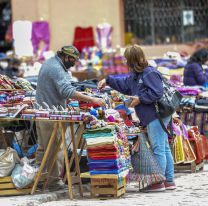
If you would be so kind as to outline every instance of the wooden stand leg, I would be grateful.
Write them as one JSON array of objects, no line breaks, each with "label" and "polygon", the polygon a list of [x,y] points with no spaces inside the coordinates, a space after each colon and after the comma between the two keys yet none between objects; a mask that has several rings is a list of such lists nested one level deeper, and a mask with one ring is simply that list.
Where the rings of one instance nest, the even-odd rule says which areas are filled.
[{"label": "wooden stand leg", "polygon": [[50,176],[54,165],[56,160],[57,160],[57,156],[60,149],[60,147],[62,143],[62,139],[61,136],[57,145],[53,156],[51,160],[50,161],[51,163],[48,169],[48,173],[45,180],[43,188],[43,191],[45,191],[48,181],[48,180]]},{"label": "wooden stand leg", "polygon": [[[82,138],[83,128],[84,130],[83,125],[80,125],[78,129],[76,134],[77,138],[77,141],[75,142],[76,144],[76,149],[78,147],[82,139],[81,136]],[[72,164],[74,160],[75,157],[73,151],[70,159],[69,164],[70,172],[71,170]],[[64,176],[64,183],[66,180],[66,173]],[[80,161],[80,158],[79,159]]]},{"label": "wooden stand leg", "polygon": [[55,123],[54,126],[54,128],[51,135],[47,148],[42,160],[39,170],[35,179],[34,184],[32,188],[31,193],[32,195],[35,192],[37,185],[40,179],[41,175],[46,163],[49,153],[53,143],[54,143],[54,139],[55,140],[58,127],[58,123]]},{"label": "wooden stand leg", "polygon": [[70,123],[71,135],[73,146],[73,152],[75,159],[75,166],[79,181],[79,188],[80,194],[83,198],[83,192],[82,183],[80,175],[79,159],[78,157],[76,144],[75,139],[74,131],[74,127],[73,123]]},{"label": "wooden stand leg", "polygon": [[8,147],[8,145],[4,135],[2,131],[2,128],[0,128],[0,139],[2,136],[2,139],[6,148]]},{"label": "wooden stand leg", "polygon": [[70,171],[68,158],[68,154],[65,141],[65,131],[64,127],[65,128],[64,124],[60,122],[61,134],[61,136],[63,144],[64,155],[66,168],[67,178],[68,184],[68,188],[70,199],[73,199],[72,187],[72,183]]}]

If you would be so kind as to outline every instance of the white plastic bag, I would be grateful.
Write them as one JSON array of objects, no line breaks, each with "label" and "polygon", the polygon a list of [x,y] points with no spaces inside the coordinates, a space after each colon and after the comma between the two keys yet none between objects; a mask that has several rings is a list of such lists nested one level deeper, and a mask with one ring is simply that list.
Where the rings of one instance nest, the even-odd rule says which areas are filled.
[{"label": "white plastic bag", "polygon": [[17,153],[15,150],[9,147],[6,150],[2,149],[0,149],[0,177],[4,177],[10,175],[15,166],[15,164],[19,162],[20,161]]},{"label": "white plastic bag", "polygon": [[16,188],[23,188],[27,186],[32,183],[35,177],[36,173],[38,170],[38,168],[35,168],[28,164],[28,162],[24,161],[23,165],[17,164],[12,172],[12,176],[11,174],[12,180]]}]

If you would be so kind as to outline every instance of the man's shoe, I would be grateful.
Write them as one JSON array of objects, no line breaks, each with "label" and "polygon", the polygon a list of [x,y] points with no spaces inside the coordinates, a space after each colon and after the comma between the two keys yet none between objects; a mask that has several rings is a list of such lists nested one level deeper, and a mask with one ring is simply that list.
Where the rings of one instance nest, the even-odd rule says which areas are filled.
[{"label": "man's shoe", "polygon": [[171,181],[172,182],[165,181],[164,184],[166,189],[168,190],[172,190],[176,189],[176,187],[175,183]]},{"label": "man's shoe", "polygon": [[154,184],[147,187],[139,191],[144,192],[162,192],[166,190],[164,183],[156,183],[158,184]]}]

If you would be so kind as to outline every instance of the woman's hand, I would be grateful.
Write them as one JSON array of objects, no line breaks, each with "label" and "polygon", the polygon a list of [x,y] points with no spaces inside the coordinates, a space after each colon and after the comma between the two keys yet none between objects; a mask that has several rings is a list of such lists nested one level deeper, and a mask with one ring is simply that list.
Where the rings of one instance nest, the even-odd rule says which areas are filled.
[{"label": "woman's hand", "polygon": [[139,97],[137,96],[130,96],[130,97],[132,100],[130,104],[129,103],[129,107],[134,107],[140,103]]},{"label": "woman's hand", "polygon": [[95,98],[93,97],[91,101],[96,104],[100,106],[106,106],[106,102],[101,98]]},{"label": "woman's hand", "polygon": [[106,81],[107,80],[103,79],[98,83],[98,89],[103,89],[106,85]]}]

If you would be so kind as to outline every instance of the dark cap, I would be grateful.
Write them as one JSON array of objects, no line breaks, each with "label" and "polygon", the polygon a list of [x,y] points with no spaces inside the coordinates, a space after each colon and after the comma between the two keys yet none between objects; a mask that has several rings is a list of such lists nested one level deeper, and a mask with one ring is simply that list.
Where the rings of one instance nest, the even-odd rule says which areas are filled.
[{"label": "dark cap", "polygon": [[61,48],[61,52],[63,52],[65,54],[75,58],[76,60],[79,59],[80,54],[76,47],[72,46],[65,46]]}]

